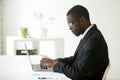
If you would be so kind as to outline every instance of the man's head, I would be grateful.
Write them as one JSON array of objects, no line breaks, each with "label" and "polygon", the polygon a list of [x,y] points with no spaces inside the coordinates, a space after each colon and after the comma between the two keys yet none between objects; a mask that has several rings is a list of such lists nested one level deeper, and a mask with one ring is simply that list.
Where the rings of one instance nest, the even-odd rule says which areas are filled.
[{"label": "man's head", "polygon": [[70,30],[77,36],[80,36],[78,35],[83,34],[86,29],[91,25],[89,17],[89,13],[87,9],[84,7],[80,5],[77,5],[73,7],[68,11],[67,15],[67,19],[69,26]]}]

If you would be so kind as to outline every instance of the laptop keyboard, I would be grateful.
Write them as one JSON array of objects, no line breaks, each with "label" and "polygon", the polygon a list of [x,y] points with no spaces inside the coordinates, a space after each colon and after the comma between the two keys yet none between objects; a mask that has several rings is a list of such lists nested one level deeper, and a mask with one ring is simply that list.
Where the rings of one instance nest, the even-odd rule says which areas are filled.
[{"label": "laptop keyboard", "polygon": [[39,64],[32,64],[32,69],[35,70],[40,70],[41,68]]},{"label": "laptop keyboard", "polygon": [[32,69],[35,71],[53,71],[53,68],[46,66],[45,66],[41,68],[40,64],[32,64]]}]

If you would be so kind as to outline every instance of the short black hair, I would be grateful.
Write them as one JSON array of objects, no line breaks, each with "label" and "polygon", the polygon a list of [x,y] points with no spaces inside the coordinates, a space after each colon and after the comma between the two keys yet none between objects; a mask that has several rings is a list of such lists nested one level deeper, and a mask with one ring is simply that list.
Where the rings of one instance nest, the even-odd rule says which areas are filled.
[{"label": "short black hair", "polygon": [[76,18],[80,18],[82,16],[89,20],[89,13],[87,9],[81,5],[77,5],[73,6],[67,13],[67,16],[71,14],[72,16],[73,14]]}]

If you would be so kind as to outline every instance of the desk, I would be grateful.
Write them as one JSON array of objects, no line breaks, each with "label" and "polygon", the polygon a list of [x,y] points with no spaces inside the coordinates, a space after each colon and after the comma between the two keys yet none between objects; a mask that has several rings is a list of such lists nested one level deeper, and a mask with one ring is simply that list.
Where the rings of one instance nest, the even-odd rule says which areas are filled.
[{"label": "desk", "polygon": [[[30,65],[28,58],[28,56],[0,56],[0,80],[66,80],[66,78],[63,74],[51,72],[33,72]],[[51,79],[38,79],[38,77],[48,77]],[[35,56],[34,57],[35,59]],[[38,59],[38,56],[37,57]]]}]

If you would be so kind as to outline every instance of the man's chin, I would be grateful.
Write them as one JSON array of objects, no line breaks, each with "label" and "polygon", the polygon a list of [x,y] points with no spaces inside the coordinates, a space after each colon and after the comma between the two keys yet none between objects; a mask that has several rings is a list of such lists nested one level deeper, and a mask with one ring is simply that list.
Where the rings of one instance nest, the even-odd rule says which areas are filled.
[{"label": "man's chin", "polygon": [[78,37],[80,34],[73,34]]},{"label": "man's chin", "polygon": [[79,34],[72,32],[75,36],[79,36],[81,34]]}]

